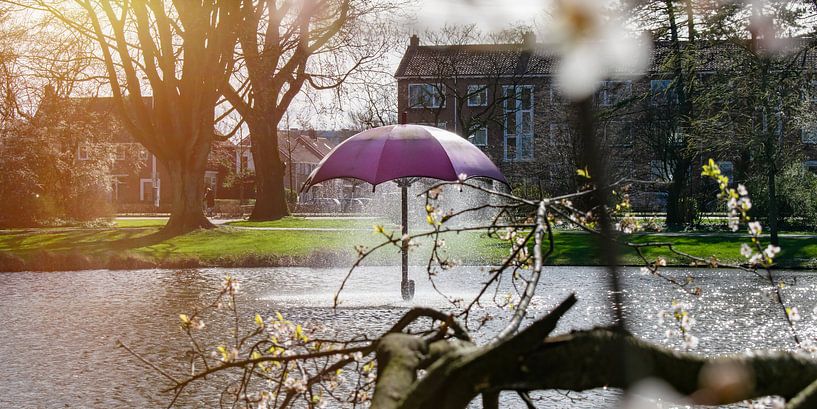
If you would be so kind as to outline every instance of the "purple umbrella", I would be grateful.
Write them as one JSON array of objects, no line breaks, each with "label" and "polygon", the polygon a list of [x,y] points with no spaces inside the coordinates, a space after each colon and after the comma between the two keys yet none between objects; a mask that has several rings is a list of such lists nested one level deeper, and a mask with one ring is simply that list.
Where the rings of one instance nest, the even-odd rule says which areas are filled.
[{"label": "purple umbrella", "polygon": [[[386,181],[396,180],[402,191],[402,224],[403,234],[407,234],[407,189],[413,178],[431,178],[448,181],[478,177],[494,179],[507,185],[507,181],[498,169],[482,151],[458,135],[438,128],[419,125],[389,125],[363,131],[344,141],[327,154],[305,182],[301,190],[305,190],[318,183],[334,178],[353,178],[365,181],[375,186]],[[404,245],[402,260],[403,276],[401,286],[403,299],[411,299],[414,292],[414,282],[408,280],[408,258],[407,249]]]}]

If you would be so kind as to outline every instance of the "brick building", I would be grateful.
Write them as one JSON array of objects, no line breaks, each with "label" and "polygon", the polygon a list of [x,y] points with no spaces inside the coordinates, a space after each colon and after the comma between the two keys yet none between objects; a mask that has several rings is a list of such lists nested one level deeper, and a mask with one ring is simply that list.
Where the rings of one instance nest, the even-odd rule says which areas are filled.
[{"label": "brick building", "polygon": [[[508,44],[421,45],[417,36],[412,36],[395,74],[398,84],[398,111],[404,114],[407,122],[437,126],[466,137],[488,155],[522,194],[530,192],[553,194],[576,190],[576,164],[581,151],[570,128],[571,108],[561,96],[553,78],[557,59],[529,34],[521,43]],[[677,96],[674,90],[672,77],[661,64],[669,50],[668,44],[657,42],[654,47],[654,62],[646,73],[617,72],[614,80],[602,81],[594,97],[597,114],[597,131],[609,156],[610,173],[615,177],[628,177],[668,182],[672,178],[671,165],[655,145],[659,140],[665,145],[680,137],[683,131],[677,125]],[[723,58],[736,44],[717,43],[698,50],[698,77],[705,80],[724,66]],[[802,150],[805,166],[817,171],[817,132],[807,129],[789,129],[784,135]],[[635,204],[643,209],[662,210],[666,200],[666,190],[660,183],[635,194]],[[804,72],[809,73],[817,66],[817,52],[810,49],[801,55]],[[739,159],[720,154],[722,167],[727,174],[737,167]],[[718,152],[702,153],[695,160],[700,161],[705,156],[718,158]],[[817,103],[817,92],[810,98]]]},{"label": "brick building", "polygon": [[[117,212],[136,212],[169,211],[171,204],[170,193],[172,186],[164,164],[132,137],[125,127],[118,124],[113,99],[108,97],[98,97],[58,99],[48,92],[40,109],[47,109],[54,104],[71,104],[74,118],[64,118],[66,122],[78,124],[89,121],[89,118],[103,118],[107,126],[105,135],[94,135],[93,141],[80,141],[74,147],[76,161],[81,162],[95,159],[94,155],[104,154],[94,145],[105,144],[112,148],[104,151],[113,153],[112,164],[110,168],[108,197]],[[235,147],[231,141],[215,141],[213,145],[204,178],[205,184],[214,189],[217,198],[229,197],[229,190],[222,189],[223,182],[232,166],[231,162],[224,162],[232,160]],[[152,104],[152,97],[143,97],[144,104]]]},{"label": "brick building", "polygon": [[[284,184],[286,189],[297,193],[297,203],[308,203],[317,198],[330,197],[340,197],[340,182],[327,182],[305,192],[300,192],[300,188],[325,155],[329,153],[334,145],[330,139],[320,136],[316,130],[303,131],[298,129],[278,130],[278,141],[279,155],[285,166]],[[235,172],[239,174],[246,171],[254,172],[255,168],[251,151],[252,145],[249,137],[244,137],[235,144],[234,156]]]}]

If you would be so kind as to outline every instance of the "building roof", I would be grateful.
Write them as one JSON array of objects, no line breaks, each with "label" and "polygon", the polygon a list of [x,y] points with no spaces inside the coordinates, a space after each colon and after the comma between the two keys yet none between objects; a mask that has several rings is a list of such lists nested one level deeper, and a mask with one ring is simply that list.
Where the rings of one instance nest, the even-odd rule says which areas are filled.
[{"label": "building roof", "polygon": [[[290,149],[294,162],[313,163],[318,163],[327,154],[331,151],[334,145],[328,138],[315,136],[322,131],[314,131],[315,135],[301,134],[301,130],[293,130],[288,135],[287,130],[278,130],[278,145],[280,154],[282,158],[288,158]],[[247,136],[240,139],[232,141],[235,147],[240,147],[248,152],[252,144],[251,138]],[[289,138],[289,144],[287,143]]]},{"label": "building roof", "polygon": [[291,160],[294,163],[307,163],[316,164],[320,162],[331,149],[325,138],[312,138],[307,135],[300,135],[287,137],[286,133],[279,133],[278,140],[280,154],[282,159],[287,162]]},{"label": "building roof", "polygon": [[[479,77],[548,76],[555,72],[557,57],[552,48],[543,43],[523,44],[479,44],[438,46],[422,46],[414,42],[407,49],[395,74],[396,79],[417,78],[466,77],[470,76]],[[746,45],[724,41],[701,45],[697,57],[701,71],[712,71],[728,67],[729,62],[727,58]],[[649,73],[658,73],[667,71],[659,65],[671,51],[669,42],[659,41],[654,44],[652,64],[648,70]],[[797,38],[783,40],[782,53],[795,53],[814,40]],[[810,48],[803,56],[800,63],[810,67],[817,67],[817,50]],[[619,70],[619,74],[644,74],[634,72],[625,68]]]},{"label": "building roof", "polygon": [[437,46],[409,46],[401,61],[395,74],[395,78],[418,77],[438,77],[444,75],[469,76],[511,76],[524,73],[533,74],[545,74],[551,71],[554,59],[550,56],[540,53],[536,53],[522,44],[479,44],[475,45]]}]

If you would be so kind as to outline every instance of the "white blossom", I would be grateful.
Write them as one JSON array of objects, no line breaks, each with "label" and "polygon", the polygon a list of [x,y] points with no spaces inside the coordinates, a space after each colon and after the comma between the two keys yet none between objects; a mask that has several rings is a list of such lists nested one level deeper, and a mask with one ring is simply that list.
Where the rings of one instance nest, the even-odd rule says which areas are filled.
[{"label": "white blossom", "polygon": [[760,223],[756,221],[754,222],[750,222],[748,225],[748,230],[751,235],[755,237],[759,236],[762,232],[762,227]]},{"label": "white blossom", "polygon": [[749,245],[745,243],[742,243],[740,251],[741,255],[742,255],[748,259],[749,258],[753,255],[753,251]]},{"label": "white blossom", "polygon": [[728,227],[729,227],[731,231],[736,232],[739,228],[739,221],[738,217],[730,215],[728,219]]},{"label": "white blossom", "polygon": [[643,71],[649,63],[651,52],[651,43],[639,40],[628,33],[620,18],[607,9],[607,2],[598,0],[553,0],[553,21],[547,25],[542,37],[552,41],[554,49],[561,57],[557,71],[557,81],[560,92],[569,98],[577,100],[591,96],[602,80],[623,72],[635,73]]},{"label": "white blossom", "polygon": [[769,259],[773,259],[780,251],[782,249],[778,246],[770,245],[767,246],[767,247],[763,252],[765,256]]},{"label": "white blossom", "polygon": [[801,318],[799,311],[797,307],[789,307],[785,309],[788,316],[791,321],[799,321]]},{"label": "white blossom", "polygon": [[684,336],[684,340],[683,345],[686,350],[694,349],[697,347],[699,343],[699,339],[696,337],[690,334],[685,334]]},{"label": "white blossom", "polygon": [[746,197],[741,197],[737,202],[737,204],[743,212],[747,212],[752,208],[752,204],[750,198]]},{"label": "white blossom", "polygon": [[306,383],[302,378],[287,377],[284,382],[284,387],[290,390],[294,391],[298,393],[302,393],[306,391]]}]

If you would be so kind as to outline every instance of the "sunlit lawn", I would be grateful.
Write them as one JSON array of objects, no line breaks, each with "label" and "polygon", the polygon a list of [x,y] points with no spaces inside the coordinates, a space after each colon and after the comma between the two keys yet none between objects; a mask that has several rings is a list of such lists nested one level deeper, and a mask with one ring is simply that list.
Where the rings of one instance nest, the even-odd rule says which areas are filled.
[{"label": "sunlit lawn", "polygon": [[394,223],[385,219],[328,218],[314,218],[292,217],[286,217],[279,220],[258,222],[246,221],[238,221],[226,223],[229,225],[240,227],[279,228],[332,228],[355,229],[372,229],[373,225],[378,224],[391,228],[397,228]]},{"label": "sunlit lawn", "polygon": [[[280,220],[259,222],[243,221],[228,222],[227,225],[239,227],[280,228],[306,228],[313,229],[317,228],[338,229],[371,229],[374,224],[380,224],[392,228],[397,227],[388,220],[380,219],[329,218],[316,218],[286,217]],[[164,226],[167,222],[167,218],[118,218],[114,220],[115,227],[124,228],[151,227],[159,227]]]},{"label": "sunlit lawn", "polygon": [[[157,227],[122,229],[43,231],[18,231],[0,234],[0,250],[34,263],[45,251],[50,254],[71,253],[104,259],[111,256],[132,256],[159,263],[178,259],[195,260],[205,265],[241,265],[244,259],[263,265],[267,263],[310,264],[317,260],[324,264],[349,265],[356,255],[355,245],[371,247],[381,242],[383,237],[368,231],[353,232],[345,231],[252,230],[225,227],[212,230],[201,230],[160,242],[140,247],[122,247],[116,240],[138,238],[158,231]],[[473,265],[499,264],[509,252],[508,243],[476,232],[446,235],[445,255],[462,263]],[[740,244],[749,240],[744,236],[727,234],[710,237],[658,237],[644,234],[630,237],[635,242],[655,241],[675,243],[678,250],[706,258],[714,256],[723,262],[742,262],[739,252]],[[599,265],[593,237],[582,232],[555,232],[555,249],[547,264],[560,265]],[[783,250],[777,260],[784,266],[814,268],[817,264],[817,241],[803,238],[783,238],[781,245]],[[396,246],[388,246],[371,256],[371,263],[394,264],[399,263],[399,252]],[[661,255],[671,264],[687,265],[689,261],[672,254],[665,249],[646,249],[645,254],[650,261]],[[431,240],[418,240],[419,245],[411,250],[412,264],[424,264],[428,257]],[[624,264],[637,265],[641,261],[632,250],[621,248],[621,260]]]},{"label": "sunlit lawn", "polygon": [[157,219],[155,218],[118,218],[114,220],[115,226],[121,228],[161,227],[165,225],[168,219],[164,218]]}]

